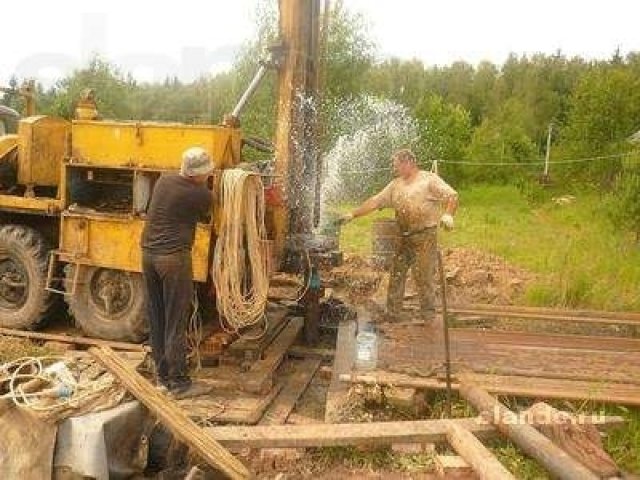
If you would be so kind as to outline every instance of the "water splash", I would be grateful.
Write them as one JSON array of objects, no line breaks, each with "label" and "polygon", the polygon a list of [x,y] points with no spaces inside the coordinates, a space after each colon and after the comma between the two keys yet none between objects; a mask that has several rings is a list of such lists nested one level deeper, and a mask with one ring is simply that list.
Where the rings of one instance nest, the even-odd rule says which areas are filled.
[{"label": "water splash", "polygon": [[418,125],[408,108],[391,100],[365,95],[338,105],[334,108],[330,124],[331,134],[338,139],[325,156],[325,168],[322,185],[322,204],[326,209],[340,202],[359,200],[380,190],[392,177],[390,158],[393,152],[400,148],[414,146],[418,139]]}]

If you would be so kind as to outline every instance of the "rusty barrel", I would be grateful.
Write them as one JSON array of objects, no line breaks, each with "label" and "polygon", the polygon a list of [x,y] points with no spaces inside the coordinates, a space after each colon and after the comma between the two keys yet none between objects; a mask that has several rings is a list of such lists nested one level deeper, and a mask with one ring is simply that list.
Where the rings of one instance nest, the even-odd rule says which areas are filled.
[{"label": "rusty barrel", "polygon": [[376,220],[372,225],[372,255],[374,260],[377,264],[386,268],[390,266],[391,262],[396,246],[399,234],[399,230],[395,219]]}]

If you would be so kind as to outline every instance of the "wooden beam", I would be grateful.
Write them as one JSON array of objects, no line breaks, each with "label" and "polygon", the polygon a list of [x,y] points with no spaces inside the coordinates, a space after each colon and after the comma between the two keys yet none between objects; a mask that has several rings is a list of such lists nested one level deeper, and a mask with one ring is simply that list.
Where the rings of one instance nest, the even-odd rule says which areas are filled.
[{"label": "wooden beam", "polygon": [[272,387],[273,383],[273,374],[280,364],[286,355],[287,351],[296,340],[303,326],[304,322],[302,318],[297,317],[291,319],[286,326],[264,352],[264,357],[254,363],[242,382],[243,389],[248,392],[255,393],[261,393],[266,391]]},{"label": "wooden beam", "polygon": [[340,375],[345,374],[350,371],[353,365],[355,356],[355,338],[357,327],[356,321],[351,320],[340,321],[336,343],[336,353],[333,366],[332,377],[327,394],[325,413],[325,422],[332,423],[339,420],[340,410],[348,394],[349,386],[340,381]]},{"label": "wooden beam", "polygon": [[290,356],[303,358],[308,357],[319,357],[323,359],[332,360],[335,356],[335,349],[321,348],[313,347],[309,347],[301,345],[293,345],[288,352]]},{"label": "wooden beam", "polygon": [[600,317],[586,316],[582,316],[571,311],[551,313],[532,311],[515,311],[498,307],[492,310],[488,309],[482,309],[453,307],[448,310],[454,314],[473,315],[484,316],[488,318],[515,318],[567,322],[605,324],[640,326],[640,319],[634,316],[624,315],[620,316],[624,318],[606,316]]},{"label": "wooden beam", "polygon": [[150,410],[178,439],[186,444],[212,467],[221,471],[233,479],[242,479],[249,478],[250,474],[246,467],[229,452],[193,422],[174,402],[170,401],[163,395],[148,381],[124,362],[114,351],[107,347],[97,348],[93,347],[88,350],[101,364],[123,384],[125,388]]},{"label": "wooden beam", "polygon": [[309,358],[297,362],[294,372],[288,376],[285,386],[265,413],[259,423],[262,425],[284,424],[292,411],[314,376],[321,362],[320,358]]},{"label": "wooden beam", "polygon": [[[577,380],[555,379],[531,377],[468,373],[456,375],[452,384],[453,390],[458,390],[462,381],[474,383],[492,393],[522,397],[575,400],[589,400],[606,403],[640,406],[640,386],[629,384],[604,381],[600,382]],[[398,387],[439,390],[445,390],[445,384],[441,379],[433,377],[420,377],[382,371],[363,374],[340,374],[340,381],[372,385],[392,385]]]},{"label": "wooden beam", "polygon": [[55,334],[40,332],[26,331],[4,328],[0,328],[0,335],[26,338],[34,340],[54,341],[58,342],[89,346],[104,346],[115,350],[134,351],[150,351],[150,348],[139,344],[112,341],[67,335]]},{"label": "wooden beam", "polygon": [[622,320],[630,320],[634,322],[640,322],[640,313],[634,312],[625,312],[603,311],[580,309],[563,309],[543,307],[515,306],[509,305],[473,304],[461,304],[449,307],[458,310],[470,310],[488,312],[503,311],[515,313],[534,314],[540,314],[558,317],[573,317]]},{"label": "wooden beam", "polygon": [[464,384],[460,386],[460,394],[479,411],[481,416],[495,425],[496,429],[519,446],[529,456],[537,460],[555,477],[564,480],[595,480],[599,478],[583,465],[577,461],[532,426],[522,422],[520,417],[510,410],[484,390],[472,384]]},{"label": "wooden beam", "polygon": [[468,462],[482,480],[515,480],[515,478],[498,460],[478,439],[477,437],[468,430],[453,422],[448,422],[447,429],[447,438],[450,444],[457,453]]},{"label": "wooden beam", "polygon": [[[447,441],[448,422],[453,422],[482,439],[494,438],[499,432],[486,420],[479,417],[447,420],[397,421],[393,422],[361,423],[312,424],[257,426],[221,426],[205,428],[206,432],[219,442],[230,448],[266,448],[315,447],[349,445],[384,445],[394,443],[442,443]],[[621,417],[607,417],[593,416],[588,420],[602,428],[618,427],[625,424]]]}]

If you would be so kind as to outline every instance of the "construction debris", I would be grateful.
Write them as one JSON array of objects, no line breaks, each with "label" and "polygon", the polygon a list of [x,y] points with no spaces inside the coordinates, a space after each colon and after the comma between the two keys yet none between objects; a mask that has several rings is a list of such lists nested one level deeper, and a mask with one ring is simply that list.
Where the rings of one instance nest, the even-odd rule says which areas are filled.
[{"label": "construction debris", "polygon": [[[339,423],[329,424],[325,423],[294,425],[220,426],[205,428],[206,432],[227,448],[296,448],[351,445],[390,445],[394,443],[416,443],[425,444],[446,442],[450,421],[469,431],[482,440],[495,438],[499,433],[493,425],[483,417],[465,418],[409,421],[394,421],[363,423]],[[584,417],[584,421],[593,424],[601,429],[615,428],[625,424],[621,417],[605,417],[596,415]],[[517,416],[518,421],[525,424],[528,420],[523,417]]]},{"label": "construction debris", "polygon": [[473,405],[487,421],[492,423],[499,431],[515,443],[528,455],[537,460],[553,475],[558,478],[570,480],[595,480],[599,478],[595,475],[585,466],[570,456],[563,450],[529,424],[520,422],[520,417],[511,411],[485,391],[472,384],[463,384],[460,388],[461,395]]},{"label": "construction debris", "polygon": [[570,414],[560,411],[545,403],[538,402],[524,412],[525,418],[535,424],[536,428],[571,456],[586,466],[600,478],[616,477],[621,474],[620,470],[613,460],[603,449],[601,435],[594,425],[579,422]]},{"label": "construction debris", "polygon": [[172,402],[163,395],[138,373],[127,365],[114,351],[107,347],[93,347],[88,351],[98,360],[143,404],[179,439],[186,444],[212,467],[220,470],[233,479],[249,478],[250,474],[246,467],[191,420]]}]

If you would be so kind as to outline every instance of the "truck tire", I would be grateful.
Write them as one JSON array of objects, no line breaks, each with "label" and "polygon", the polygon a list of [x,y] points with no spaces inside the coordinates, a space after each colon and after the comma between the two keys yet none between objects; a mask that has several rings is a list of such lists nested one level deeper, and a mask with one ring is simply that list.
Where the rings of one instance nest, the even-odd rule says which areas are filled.
[{"label": "truck tire", "polygon": [[144,306],[144,288],[141,274],[119,270],[83,265],[69,265],[65,268],[66,288],[68,293],[73,291],[73,284],[76,268],[80,268],[74,293],[65,296],[70,312],[74,318],[76,325],[82,329],[88,336],[110,340],[139,342],[146,338],[148,331],[148,326]]},{"label": "truck tire", "polygon": [[29,227],[18,225],[5,225],[0,228],[0,327],[28,330],[35,329],[43,324],[54,307],[54,299],[52,294],[46,290],[47,264],[49,249],[40,233]]}]

